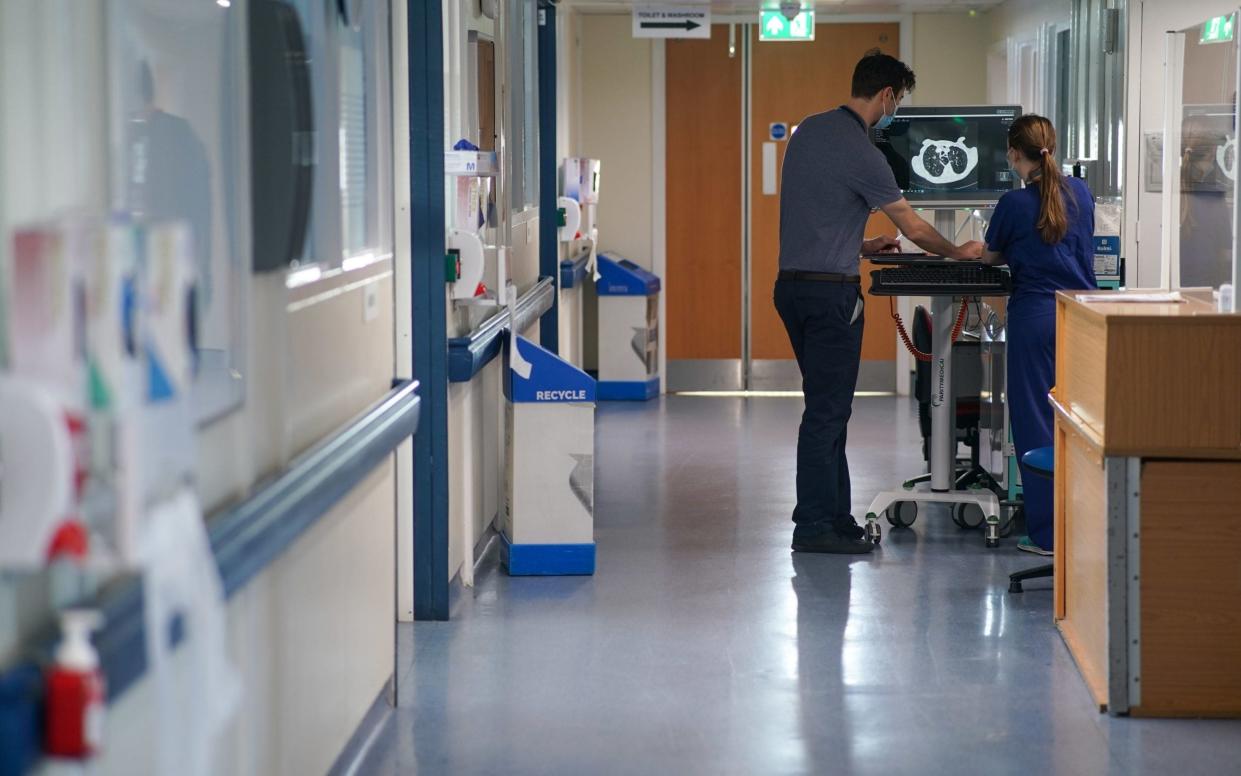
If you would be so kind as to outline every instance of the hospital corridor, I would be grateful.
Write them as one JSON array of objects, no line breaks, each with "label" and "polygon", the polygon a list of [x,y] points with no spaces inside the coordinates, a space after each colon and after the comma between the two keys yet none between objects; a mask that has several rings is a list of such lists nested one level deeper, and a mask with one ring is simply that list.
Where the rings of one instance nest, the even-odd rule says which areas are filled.
[{"label": "hospital corridor", "polygon": [[1241,192],[1237,171],[1240,6],[1212,0],[3,0],[0,4],[0,776],[302,776],[576,774],[1217,776],[1241,771]]}]

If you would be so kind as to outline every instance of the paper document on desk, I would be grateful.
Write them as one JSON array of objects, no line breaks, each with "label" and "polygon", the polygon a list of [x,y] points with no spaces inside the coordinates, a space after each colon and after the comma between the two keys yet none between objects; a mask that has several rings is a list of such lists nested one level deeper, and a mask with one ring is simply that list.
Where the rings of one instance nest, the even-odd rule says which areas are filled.
[{"label": "paper document on desk", "polygon": [[1186,301],[1179,292],[1161,293],[1108,294],[1086,295],[1078,296],[1077,300],[1083,303],[1182,303]]}]

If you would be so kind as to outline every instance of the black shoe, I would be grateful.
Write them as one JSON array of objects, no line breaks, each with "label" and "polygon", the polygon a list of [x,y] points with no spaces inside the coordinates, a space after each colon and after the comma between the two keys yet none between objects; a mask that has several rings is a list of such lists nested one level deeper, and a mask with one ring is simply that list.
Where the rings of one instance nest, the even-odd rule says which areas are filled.
[{"label": "black shoe", "polygon": [[836,554],[865,554],[874,551],[874,544],[870,541],[863,538],[859,539],[842,535],[834,531],[828,531],[821,534],[805,538],[793,538],[792,549],[796,552]]},{"label": "black shoe", "polygon": [[866,533],[864,529],[857,524],[855,520],[850,519],[849,521],[834,524],[833,528],[836,534],[851,539],[865,539]]}]

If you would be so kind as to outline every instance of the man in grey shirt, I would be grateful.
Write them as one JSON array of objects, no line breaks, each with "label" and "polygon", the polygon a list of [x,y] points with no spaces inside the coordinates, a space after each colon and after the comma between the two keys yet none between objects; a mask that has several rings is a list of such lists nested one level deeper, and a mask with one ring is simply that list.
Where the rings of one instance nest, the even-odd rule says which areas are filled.
[{"label": "man in grey shirt", "polygon": [[890,235],[863,239],[870,212],[881,209],[911,241],[930,253],[956,259],[979,259],[982,246],[977,240],[957,246],[939,235],[906,201],[886,160],[870,139],[871,126],[887,127],[904,95],[915,87],[915,75],[905,64],[876,50],[864,56],[854,70],[850,100],[840,108],[804,119],[790,140],[782,169],[779,274],[774,293],[774,302],[788,333],[803,379],[805,407],[799,432],[797,454],[797,502],[792,547],[795,551],[858,554],[874,549],[851,514],[851,489],[846,453],[847,427],[860,364],[863,318],[859,270],[860,254],[896,249],[900,242]]}]

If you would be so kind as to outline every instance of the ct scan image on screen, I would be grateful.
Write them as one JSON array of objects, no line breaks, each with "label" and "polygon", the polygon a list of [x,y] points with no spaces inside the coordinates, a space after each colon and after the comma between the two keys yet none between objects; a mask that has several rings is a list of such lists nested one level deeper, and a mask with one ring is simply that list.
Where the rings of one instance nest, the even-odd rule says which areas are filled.
[{"label": "ct scan image on screen", "polygon": [[1008,167],[1006,157],[1008,128],[1020,112],[1019,106],[980,106],[976,107],[901,108],[892,123],[886,130],[875,130],[875,142],[891,166],[898,185],[910,201],[992,202],[1015,185],[1015,177]]}]

